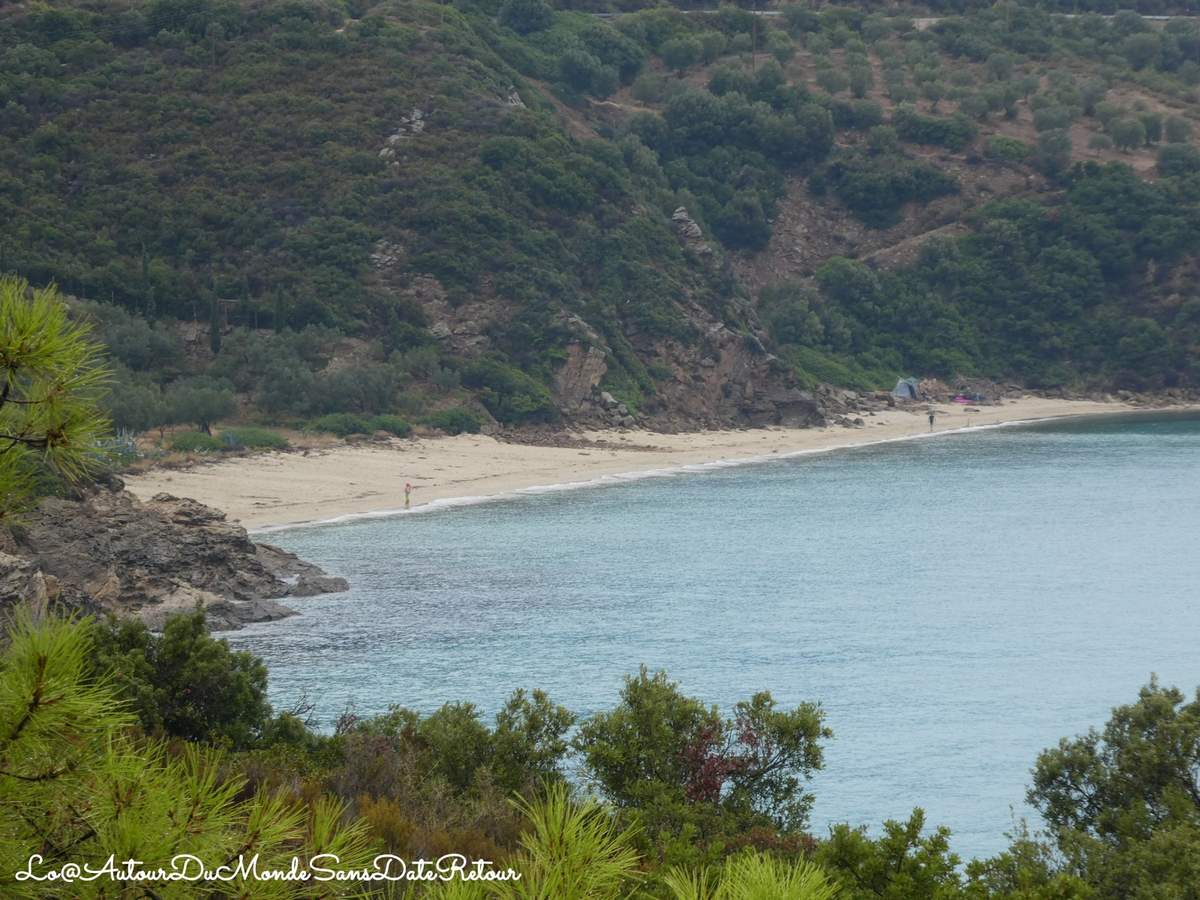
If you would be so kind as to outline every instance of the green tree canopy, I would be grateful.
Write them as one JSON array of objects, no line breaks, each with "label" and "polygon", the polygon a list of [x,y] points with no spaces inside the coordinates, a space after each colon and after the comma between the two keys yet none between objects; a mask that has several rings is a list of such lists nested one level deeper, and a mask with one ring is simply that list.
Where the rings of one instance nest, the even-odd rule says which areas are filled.
[{"label": "green tree canopy", "polygon": [[222,380],[204,376],[198,376],[174,382],[166,394],[173,421],[181,423],[194,423],[207,434],[211,433],[211,425],[232,413],[236,407],[234,395],[228,384]]},{"label": "green tree canopy", "polygon": [[68,320],[66,307],[54,286],[31,291],[25,280],[3,275],[0,279],[0,524],[13,518],[32,501],[37,481],[48,473],[76,482],[95,470],[99,462],[97,443],[108,431],[108,423],[96,404],[110,374],[102,361],[102,347],[91,339],[89,325]]},{"label": "green tree canopy", "polygon": [[802,788],[802,781],[822,766],[821,741],[831,736],[819,707],[808,703],[789,711],[779,710],[768,692],[738,703],[731,718],[722,717],[716,710],[684,695],[663,671],[652,675],[643,667],[638,676],[627,678],[619,703],[613,710],[596,714],[581,725],[576,741],[588,772],[605,797],[622,809],[637,809],[650,831],[676,834],[691,828],[708,837],[757,824],[792,832],[804,828],[812,799]]},{"label": "green tree canopy", "polygon": [[[37,854],[44,870],[69,864],[101,866],[107,858],[141,860],[148,868],[165,867],[176,854],[191,853],[214,866],[258,853],[260,867],[287,869],[295,855],[337,854],[345,867],[360,867],[370,863],[370,846],[363,824],[343,824],[344,807],[331,799],[320,799],[305,809],[273,793],[243,793],[244,779],[230,775],[220,754],[191,744],[180,754],[170,754],[162,743],[139,741],[129,735],[134,718],[106,678],[94,676],[90,660],[93,623],[51,620],[35,623],[27,612],[20,612],[9,630],[0,664],[0,873],[0,894],[6,897],[47,897],[47,883],[16,880],[15,875]],[[195,896],[194,883],[162,884],[154,895],[175,898]],[[260,895],[262,885],[240,879],[229,887],[240,895]],[[276,886],[276,896],[312,896],[306,885]],[[75,883],[57,896],[97,896],[88,884]]]},{"label": "green tree canopy", "polygon": [[248,652],[232,650],[225,640],[212,637],[206,629],[203,610],[170,617],[159,635],[135,620],[110,618],[94,633],[95,655],[98,671],[111,673],[112,684],[138,716],[145,732],[227,745],[239,750],[250,746],[263,734],[272,713],[266,697],[267,671],[261,660]]},{"label": "green tree canopy", "polygon": [[1038,758],[1028,799],[1049,824],[1051,836],[1070,869],[1080,871],[1101,897],[1189,897],[1200,883],[1200,689],[1190,701],[1179,689],[1163,687],[1154,680],[1140,690],[1137,702],[1116,708],[1103,730],[1061,741],[1058,747],[1044,751]]}]

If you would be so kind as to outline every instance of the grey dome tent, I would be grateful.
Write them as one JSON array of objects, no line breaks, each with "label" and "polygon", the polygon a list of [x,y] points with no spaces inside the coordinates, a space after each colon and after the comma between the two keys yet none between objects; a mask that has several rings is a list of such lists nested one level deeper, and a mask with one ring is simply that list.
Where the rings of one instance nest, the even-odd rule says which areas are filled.
[{"label": "grey dome tent", "polygon": [[919,381],[915,378],[898,379],[896,385],[891,394],[898,399],[911,400],[918,400],[920,395],[919,388]]}]

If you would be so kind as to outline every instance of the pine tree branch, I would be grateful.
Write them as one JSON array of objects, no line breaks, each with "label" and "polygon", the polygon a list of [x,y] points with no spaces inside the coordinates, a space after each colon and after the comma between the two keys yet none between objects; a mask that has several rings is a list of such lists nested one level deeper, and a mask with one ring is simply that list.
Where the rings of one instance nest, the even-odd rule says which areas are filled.
[{"label": "pine tree branch", "polygon": [[5,744],[12,744],[18,739],[40,706],[44,684],[47,657],[43,654],[38,654],[36,661],[36,671],[35,682],[30,699],[20,719],[16,722],[5,740]]},{"label": "pine tree branch", "polygon": [[60,777],[70,772],[75,767],[72,765],[58,769],[54,769],[35,775],[28,775],[10,771],[4,769],[0,769],[0,777],[7,777],[29,783],[37,783],[52,780]]}]

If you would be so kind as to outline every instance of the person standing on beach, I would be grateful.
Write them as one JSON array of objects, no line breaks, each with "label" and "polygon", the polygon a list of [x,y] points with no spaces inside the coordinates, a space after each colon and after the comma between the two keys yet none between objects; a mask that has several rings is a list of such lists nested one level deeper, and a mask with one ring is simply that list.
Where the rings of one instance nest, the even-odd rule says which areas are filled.
[{"label": "person standing on beach", "polygon": [[931,408],[928,413],[928,419],[931,433],[934,429],[935,417],[935,411]]},{"label": "person standing on beach", "polygon": [[410,509],[412,486],[410,482],[406,482],[404,490],[405,496],[405,509]]}]

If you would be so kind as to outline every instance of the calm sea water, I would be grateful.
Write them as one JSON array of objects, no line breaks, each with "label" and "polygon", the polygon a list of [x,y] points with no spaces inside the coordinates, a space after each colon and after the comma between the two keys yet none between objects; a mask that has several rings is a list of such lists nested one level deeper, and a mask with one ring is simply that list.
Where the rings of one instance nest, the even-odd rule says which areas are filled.
[{"label": "calm sea water", "polygon": [[328,723],[349,704],[368,714],[396,703],[428,711],[449,700],[472,700],[490,715],[514,687],[537,687],[582,715],[613,705],[624,676],[642,664],[667,670],[689,693],[725,707],[764,688],[785,704],[819,700],[836,735],[827,748],[826,767],[813,781],[815,831],[837,821],[875,825],[922,805],[931,823],[950,826],[955,850],[966,857],[997,852],[1015,816],[1031,815],[1022,798],[1038,751],[1103,722],[1112,706],[1131,701],[1152,673],[1189,691],[1200,683],[1200,416],[1117,418],[982,431],[564,492],[527,495],[470,507],[275,533],[270,539],[351,579],[351,592],[294,603],[304,615],[244,630],[231,640],[262,655],[270,666],[272,700],[283,706],[306,693]]}]

